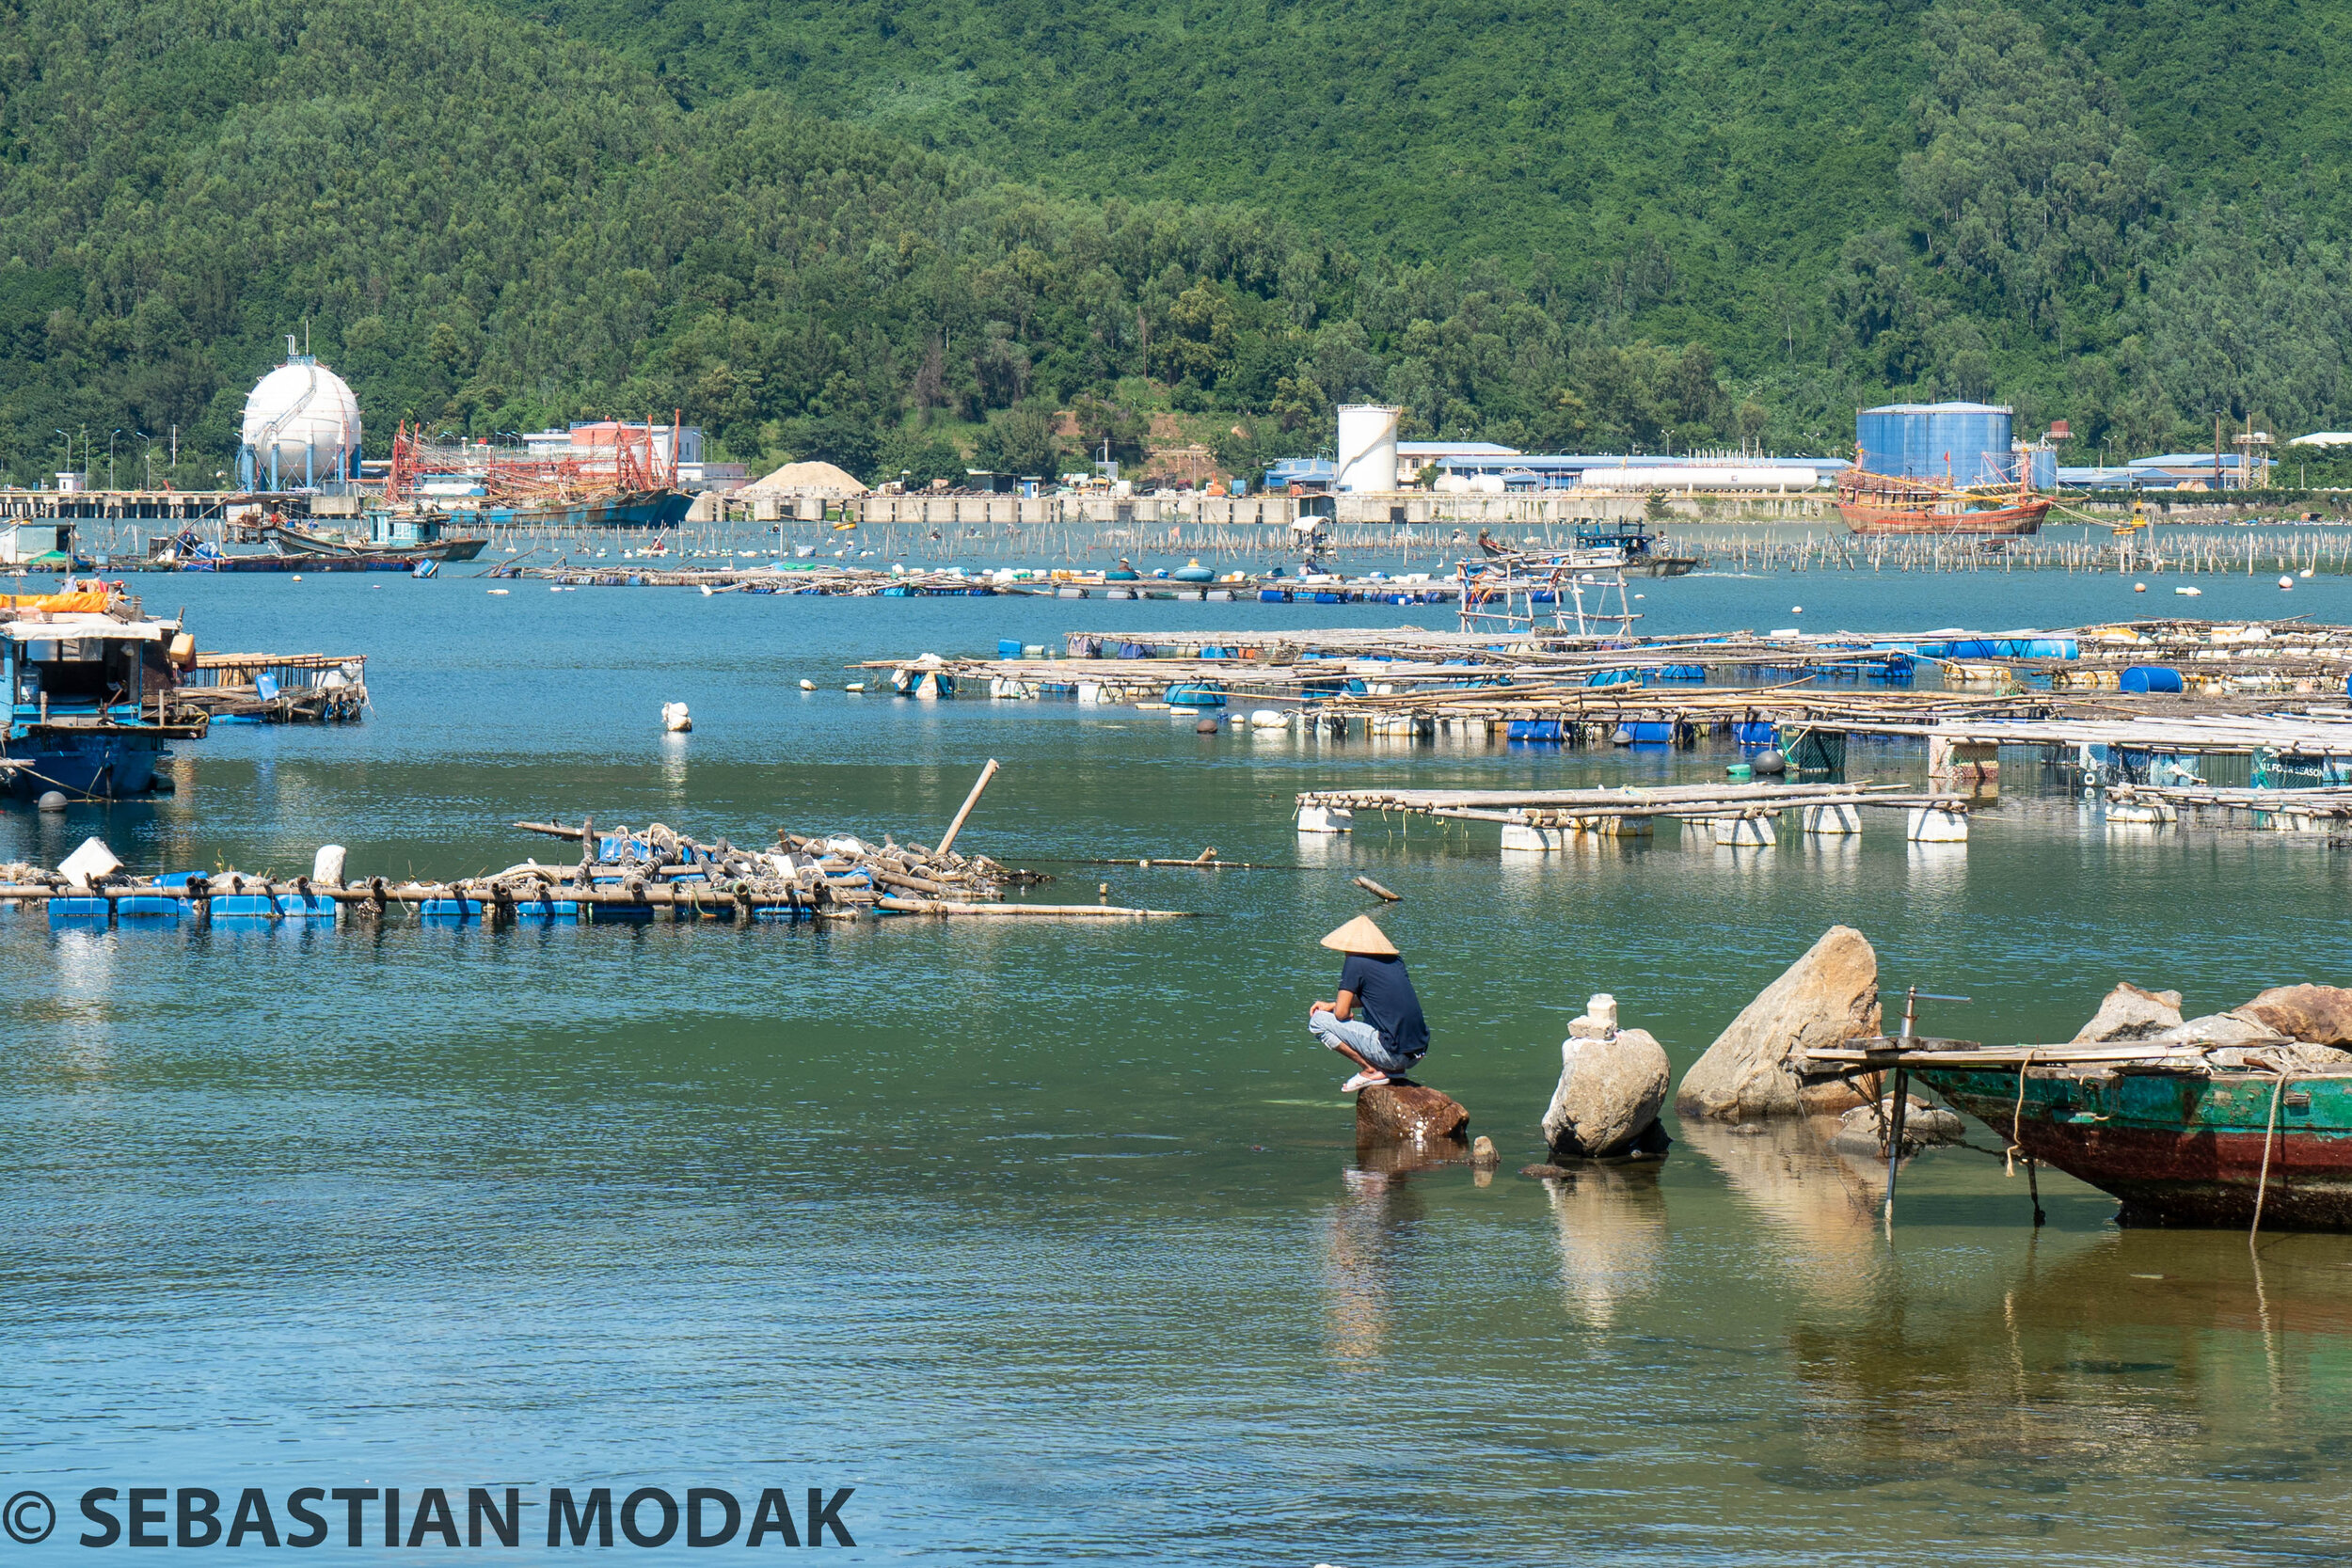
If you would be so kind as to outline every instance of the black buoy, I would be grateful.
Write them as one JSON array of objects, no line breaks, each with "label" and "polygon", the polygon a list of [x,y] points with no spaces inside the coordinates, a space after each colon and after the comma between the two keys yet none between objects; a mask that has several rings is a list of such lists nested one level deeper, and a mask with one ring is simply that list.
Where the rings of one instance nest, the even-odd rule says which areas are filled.
[{"label": "black buoy", "polygon": [[1767,749],[1756,755],[1752,764],[1753,772],[1759,775],[1780,775],[1786,772],[1786,760],[1782,752],[1774,749]]},{"label": "black buoy", "polygon": [[1213,735],[1218,733],[1220,726],[1216,719],[1204,717],[1196,723],[1196,733],[1201,735]]}]

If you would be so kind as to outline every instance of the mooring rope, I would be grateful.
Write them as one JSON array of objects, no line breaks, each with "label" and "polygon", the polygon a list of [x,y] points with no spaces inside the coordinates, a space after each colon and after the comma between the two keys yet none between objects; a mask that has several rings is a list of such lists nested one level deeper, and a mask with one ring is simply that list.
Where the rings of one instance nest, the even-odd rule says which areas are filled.
[{"label": "mooring rope", "polygon": [[2285,1083],[2293,1070],[2282,1067],[2276,1081],[2266,1126],[2261,1169],[2258,1180],[2257,1198],[2249,1229],[2249,1246],[2258,1235],[2266,1193],[2267,1174],[2269,1169],[2278,1115]]},{"label": "mooring rope", "polygon": [[2005,1178],[2014,1178],[2015,1157],[2021,1150],[2022,1108],[2026,1085],[2026,1071],[2038,1053],[2038,1047],[2034,1047],[2020,1064],[2018,1075],[2018,1090],[2012,1118],[2011,1137],[2003,1152],[2005,1160]]}]

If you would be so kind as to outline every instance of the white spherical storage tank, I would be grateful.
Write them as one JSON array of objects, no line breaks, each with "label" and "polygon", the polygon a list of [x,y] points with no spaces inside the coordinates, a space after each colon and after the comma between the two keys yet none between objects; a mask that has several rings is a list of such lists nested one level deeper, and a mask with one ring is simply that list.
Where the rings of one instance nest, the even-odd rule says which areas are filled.
[{"label": "white spherical storage tank", "polygon": [[1383,492],[1397,489],[1399,408],[1376,405],[1340,405],[1337,410],[1338,423],[1334,489],[1341,492]]},{"label": "white spherical storage tank", "polygon": [[275,490],[333,483],[354,476],[361,446],[361,420],[357,401],[347,383],[308,356],[296,356],[265,375],[248,395],[243,420],[244,479],[248,485]]}]

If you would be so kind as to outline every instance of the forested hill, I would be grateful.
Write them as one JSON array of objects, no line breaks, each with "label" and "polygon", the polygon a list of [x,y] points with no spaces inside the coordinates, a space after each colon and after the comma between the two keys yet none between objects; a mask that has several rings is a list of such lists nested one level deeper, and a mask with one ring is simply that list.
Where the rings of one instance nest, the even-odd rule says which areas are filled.
[{"label": "forested hill", "polygon": [[1832,448],[1850,438],[1852,406],[1888,395],[1996,395],[2074,423],[2080,449],[2196,443],[2216,413],[2288,426],[2349,422],[2339,22],[2250,6],[2209,18],[2168,1],[2028,16],[1984,0],[1899,9],[1852,3],[1559,8],[1197,5],[881,3],[570,0],[533,22],[477,0],[0,0],[0,463],[20,482],[63,459],[56,430],[162,434],[175,422],[197,450],[183,483],[227,466],[244,390],[300,327],[359,390],[375,447],[398,416],[486,435],[583,415],[682,410],[746,462],[824,455],[865,472],[1051,461],[1050,408],[1133,452],[1146,416],[1173,408],[1236,465],[1324,441],[1335,399],[1402,404],[1410,428],[1534,446]]}]

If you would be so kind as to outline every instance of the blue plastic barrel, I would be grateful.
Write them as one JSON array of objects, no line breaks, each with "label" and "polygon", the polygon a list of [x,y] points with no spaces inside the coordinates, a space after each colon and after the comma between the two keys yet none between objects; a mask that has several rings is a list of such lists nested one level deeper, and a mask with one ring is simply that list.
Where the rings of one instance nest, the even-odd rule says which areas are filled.
[{"label": "blue plastic barrel", "polygon": [[2185,676],[2178,669],[2159,666],[2134,666],[2122,671],[2120,682],[2121,689],[2127,693],[2181,693],[2185,691]]},{"label": "blue plastic barrel", "polygon": [[999,659],[1016,659],[1022,657],[1024,643],[1018,639],[1001,639],[997,644]]}]

